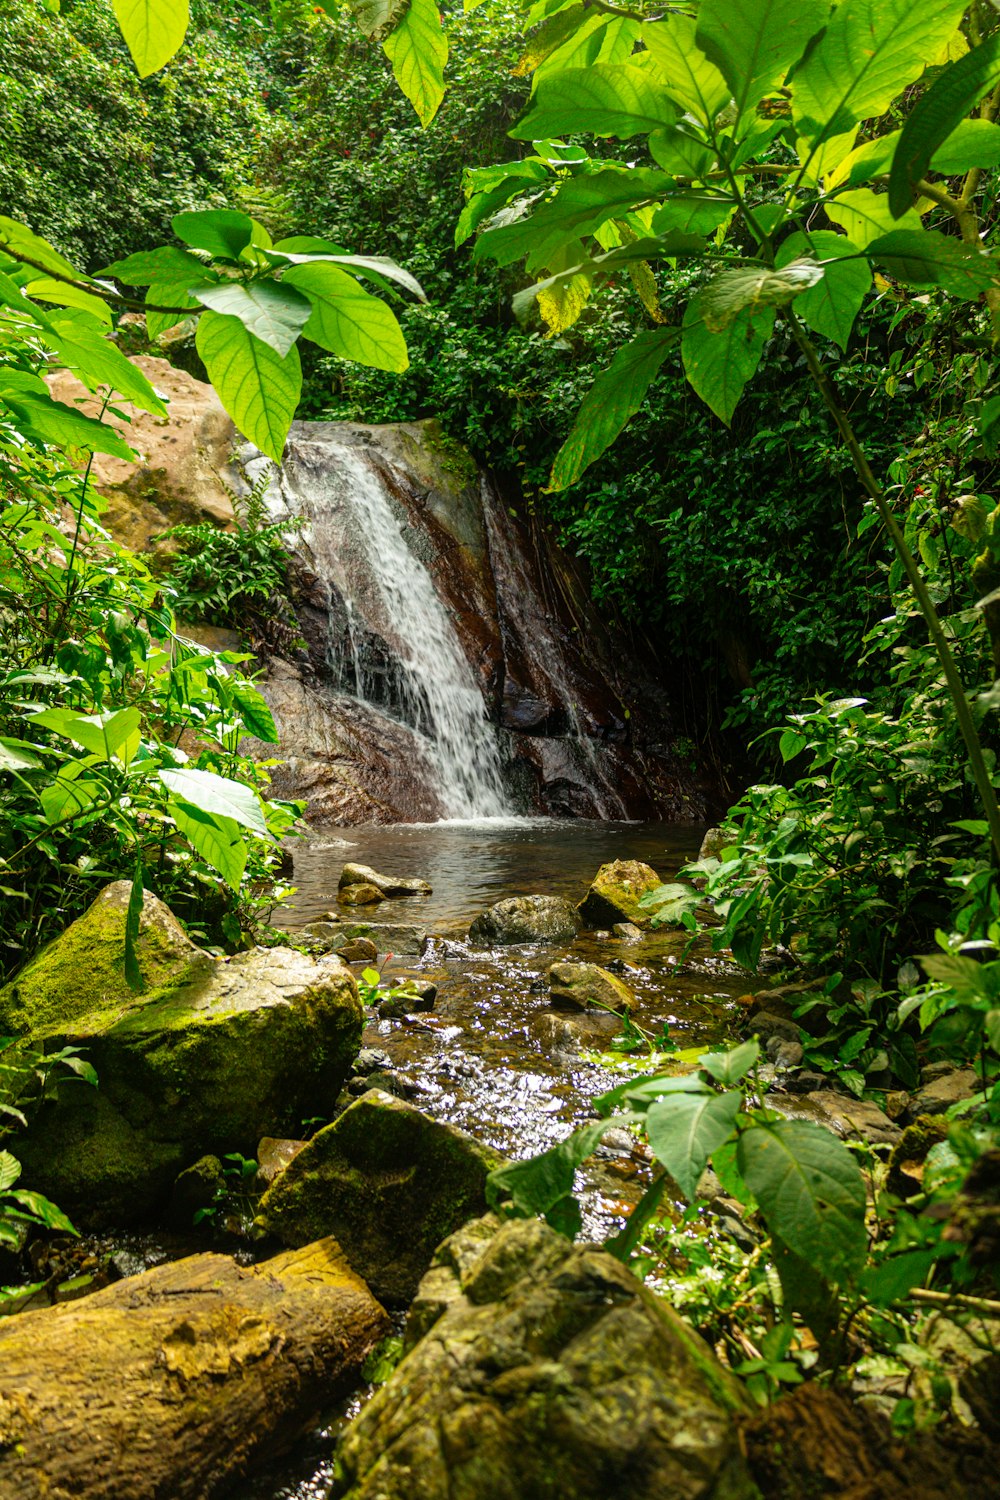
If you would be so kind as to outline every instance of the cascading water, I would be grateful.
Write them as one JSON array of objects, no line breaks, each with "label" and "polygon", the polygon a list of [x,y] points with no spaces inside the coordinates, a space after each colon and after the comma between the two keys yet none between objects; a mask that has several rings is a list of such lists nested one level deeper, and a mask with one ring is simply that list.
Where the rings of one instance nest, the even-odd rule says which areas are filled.
[{"label": "cascading water", "polygon": [[313,567],[329,591],[331,628],[328,663],[335,687],[412,728],[416,750],[431,772],[445,817],[457,819],[500,817],[511,812],[503,787],[497,735],[486,718],[483,697],[451,619],[416,548],[419,540],[396,511],[384,480],[361,449],[335,437],[329,425],[315,425],[307,440],[291,439],[279,481],[282,509],[306,522],[303,538],[312,556]]}]

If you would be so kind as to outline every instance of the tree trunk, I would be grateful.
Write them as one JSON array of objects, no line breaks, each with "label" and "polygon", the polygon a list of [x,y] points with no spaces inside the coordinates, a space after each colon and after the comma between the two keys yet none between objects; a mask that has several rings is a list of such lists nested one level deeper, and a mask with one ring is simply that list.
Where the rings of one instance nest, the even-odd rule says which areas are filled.
[{"label": "tree trunk", "polygon": [[289,1443],[347,1388],[369,1350],[391,1329],[387,1315],[343,1259],[335,1240],[325,1239],[255,1266],[241,1267],[224,1255],[202,1254],[156,1268],[73,1303],[22,1314],[0,1326],[0,1495],[30,1500],[207,1500],[233,1479]]}]

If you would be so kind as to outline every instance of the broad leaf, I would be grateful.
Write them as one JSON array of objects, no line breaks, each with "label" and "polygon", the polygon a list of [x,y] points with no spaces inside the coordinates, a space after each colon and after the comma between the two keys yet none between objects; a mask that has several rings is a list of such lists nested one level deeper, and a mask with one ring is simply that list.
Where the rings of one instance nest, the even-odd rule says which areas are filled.
[{"label": "broad leaf", "polygon": [[290,351],[310,316],[311,306],[307,298],[294,289],[272,280],[261,280],[247,284],[229,282],[197,290],[193,295],[198,302],[220,314],[238,318],[248,331],[283,357]]},{"label": "broad leaf", "polygon": [[5,1150],[0,1150],[0,1192],[7,1192],[20,1177],[22,1170],[20,1162],[9,1152]]},{"label": "broad leaf", "polygon": [[206,812],[228,818],[266,838],[267,828],[257,793],[242,783],[202,770],[183,767],[162,769],[157,773],[164,785],[179,798]]},{"label": "broad leaf", "polygon": [[35,234],[25,224],[0,214],[0,249],[6,249],[17,259],[23,256],[33,269],[44,271],[57,276],[67,276],[72,280],[85,282],[90,279],[80,272],[45,239]]},{"label": "broad leaf", "polygon": [[24,290],[28,296],[39,301],[57,304],[66,307],[75,307],[87,312],[110,329],[112,320],[110,310],[104,301],[80,288],[51,278],[42,278],[28,283]]},{"label": "broad leaf", "polygon": [[631,1114],[589,1123],[572,1133],[567,1139],[538,1156],[502,1167],[489,1174],[486,1184],[486,1199],[491,1207],[497,1208],[509,1201],[509,1213],[515,1217],[528,1217],[544,1214],[562,1233],[579,1228],[579,1215],[566,1214],[566,1205],[571,1196],[576,1169],[596,1150],[605,1133],[613,1126],[628,1125],[634,1118]]},{"label": "broad leaf", "polygon": [[46,709],[33,716],[31,723],[73,740],[91,754],[106,762],[116,758],[124,765],[129,764],[138,751],[141,738],[139,709],[135,705],[104,716],[100,714],[85,716],[63,708]]},{"label": "broad leaf", "polygon": [[689,1201],[696,1197],[697,1185],[712,1152],[723,1144],[732,1132],[743,1101],[739,1091],[721,1094],[676,1093],[651,1103],[646,1115],[646,1131],[651,1149]]},{"label": "broad leaf", "polygon": [[894,217],[900,218],[910,205],[916,183],[925,176],[934,156],[993,84],[1000,72],[1000,34],[996,34],[947,67],[922,94],[908,113],[894,157],[889,183],[889,199]]},{"label": "broad leaf", "polygon": [[763,265],[744,267],[720,272],[699,294],[699,311],[707,329],[713,333],[725,330],[741,312],[786,305],[822,280],[823,270],[812,260],[793,262],[778,271]]},{"label": "broad leaf", "polygon": [[92,391],[105,387],[119,394],[140,408],[160,417],[168,415],[166,405],[156,393],[146,376],[93,326],[83,326],[82,320],[90,321],[85,314],[68,312],[53,315],[52,322],[55,333],[46,336],[46,340],[64,364]]},{"label": "broad leaf", "polygon": [[728,1086],[739,1082],[758,1061],[760,1054],[759,1044],[754,1038],[725,1052],[705,1054],[699,1058],[699,1066],[710,1074],[717,1082]]},{"label": "broad leaf", "polygon": [[811,329],[833,340],[841,349],[846,349],[854,322],[872,282],[871,268],[850,240],[831,231],[813,231],[807,236],[797,232],[782,244],[777,260],[779,265],[812,252],[821,260],[826,262],[822,279],[798,298],[795,310]]},{"label": "broad leaf", "polygon": [[715,150],[680,127],[667,127],[653,132],[648,139],[649,150],[657,164],[667,172],[698,180],[714,167],[716,160]]},{"label": "broad leaf", "polygon": [[983,249],[965,244],[938,231],[897,229],[875,240],[866,248],[869,258],[897,280],[915,286],[939,286],[963,300],[976,300],[982,292],[1000,285],[1000,264]]},{"label": "broad leaf", "polygon": [[839,1302],[836,1291],[821,1270],[796,1254],[776,1236],[772,1235],[772,1253],[782,1288],[783,1309],[787,1317],[797,1312],[816,1337],[821,1348],[833,1338],[839,1321]]},{"label": "broad leaf", "polygon": [[977,118],[963,120],[950,135],[945,143],[936,150],[930,164],[935,172],[947,175],[963,173],[975,167],[989,169],[1000,165],[1000,126],[988,120]]},{"label": "broad leaf", "polygon": [[123,35],[140,77],[145,78],[158,71],[176,54],[183,42],[189,19],[189,0],[112,0],[112,5]]},{"label": "broad leaf", "polygon": [[679,195],[668,198],[652,215],[651,228],[657,234],[673,232],[704,236],[712,233],[731,218],[735,210],[735,201],[725,196],[704,194]]},{"label": "broad leaf", "polygon": [[236,262],[241,253],[254,240],[254,225],[250,216],[231,210],[206,210],[176,214],[171,221],[175,235],[188,245],[208,251],[212,256]]},{"label": "broad leaf", "polygon": [[790,1251],[832,1281],[845,1282],[858,1273],[864,1263],[867,1249],[864,1218],[866,1198],[864,1182],[856,1162],[843,1143],[821,1126],[810,1121],[790,1120],[754,1125],[740,1134],[737,1155],[739,1170],[757,1200],[770,1233],[782,1241]]},{"label": "broad leaf", "polygon": [[362,289],[352,277],[328,261],[294,266],[284,273],[283,281],[304,292],[310,312],[303,331],[306,338],[341,357],[378,369],[400,372],[409,367],[406,343],[396,316],[388,305]]},{"label": "broad leaf", "polygon": [[[186,315],[200,311],[200,305],[191,294],[192,289],[211,285],[218,279],[203,276],[194,281],[189,277],[175,283],[151,283],[146,294],[146,309],[145,313],[148,338],[156,340],[184,319]],[[154,311],[153,308],[176,308],[175,312]]]},{"label": "broad leaf", "polygon": [[697,13],[696,43],[715,64],[729,83],[738,118],[752,110],[762,97],[782,84],[791,64],[802,56],[810,39],[824,24],[829,13],[828,0],[702,0]]},{"label": "broad leaf", "polygon": [[707,326],[702,300],[704,291],[689,302],[685,312],[681,344],[681,351],[686,375],[698,395],[725,423],[729,423],[744,389],[759,364],[765,342],[772,330],[775,313],[773,305],[760,308],[748,307],[737,313],[722,331],[714,332]]},{"label": "broad leaf", "polygon": [[196,346],[220,400],[240,431],[269,457],[279,463],[301,390],[301,368],[297,349],[293,347],[284,358],[251,334],[238,319],[209,311],[200,318],[196,335]]},{"label": "broad leaf", "polygon": [[532,140],[585,132],[624,139],[673,125],[677,111],[662,88],[657,88],[648,71],[631,64],[619,65],[599,64],[587,69],[570,69],[541,80],[526,112],[508,134],[517,139]]},{"label": "broad leaf", "polygon": [[233,700],[239,712],[247,733],[266,743],[276,744],[280,741],[270,708],[263,696],[256,688],[247,683],[232,679],[227,685]]},{"label": "broad leaf", "polygon": [[178,828],[196,851],[223,879],[232,890],[238,891],[248,856],[247,846],[234,819],[220,814],[208,812],[188,801],[171,798],[168,809]]},{"label": "broad leaf", "polygon": [[405,288],[422,302],[426,302],[427,298],[420,284],[412,274],[387,257],[349,255],[345,253],[294,252],[276,247],[275,252],[267,257],[275,263],[290,264],[304,264],[322,261],[343,267],[356,275],[371,281],[384,290],[390,290],[388,283],[395,283]]},{"label": "broad leaf", "polygon": [[137,286],[189,280],[193,284],[206,276],[208,269],[205,262],[176,246],[161,246],[151,251],[139,252],[112,263],[98,274],[105,276],[113,276],[124,284]]},{"label": "broad leaf", "polygon": [[414,107],[422,125],[426,127],[434,117],[444,95],[443,71],[448,52],[448,42],[442,27],[440,14],[434,0],[411,0],[402,20],[384,41],[383,48],[391,64],[396,82]]},{"label": "broad leaf", "polygon": [[635,205],[659,198],[674,185],[665,173],[646,169],[625,170],[609,168],[567,181],[529,217],[496,229],[487,228],[478,240],[474,259],[492,258],[502,265],[508,265],[527,254],[529,272],[549,265],[551,256],[564,244],[593,233],[603,224]]},{"label": "broad leaf", "polygon": [[13,1189],[7,1195],[8,1199],[14,1202],[33,1219],[48,1228],[55,1229],[75,1235],[79,1234],[66,1214],[41,1193],[24,1189]]},{"label": "broad leaf", "polygon": [[0,771],[20,771],[40,768],[43,763],[38,757],[35,746],[26,741],[14,738],[0,738]]},{"label": "broad leaf", "polygon": [[69,819],[76,818],[89,811],[104,789],[98,781],[86,779],[81,773],[84,768],[80,763],[73,762],[61,767],[55,777],[40,789],[39,799],[45,819],[51,826]]},{"label": "broad leaf", "polygon": [[716,115],[730,99],[730,88],[720,71],[701,51],[695,41],[695,22],[687,17],[673,14],[664,20],[643,26],[642,38],[652,57],[666,90],[685,112],[693,115],[706,125],[711,125]]},{"label": "broad leaf", "polygon": [[865,187],[842,193],[838,198],[827,200],[824,206],[829,219],[843,228],[849,240],[860,250],[864,250],[875,240],[899,227],[918,232],[922,226],[919,212],[912,208],[907,211],[903,224],[899,226],[891,211],[888,195],[875,193]]},{"label": "broad leaf", "polygon": [[573,483],[609,447],[641,404],[652,381],[677,338],[677,329],[666,328],[643,332],[617,352],[609,367],[595,380],[581,406],[569,436],[557,454],[550,479],[550,490],[561,490]]},{"label": "broad leaf", "polygon": [[7,372],[0,372],[0,419],[3,406],[8,406],[17,426],[27,436],[39,442],[60,447],[77,447],[110,454],[128,461],[135,458],[135,453],[112,427],[46,395],[37,394],[24,390],[12,390],[4,385]]}]

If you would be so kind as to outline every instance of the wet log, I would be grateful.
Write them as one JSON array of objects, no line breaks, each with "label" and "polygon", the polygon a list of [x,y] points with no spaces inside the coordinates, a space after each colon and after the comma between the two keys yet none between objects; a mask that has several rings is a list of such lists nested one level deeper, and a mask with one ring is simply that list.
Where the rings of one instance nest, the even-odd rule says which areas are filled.
[{"label": "wet log", "polygon": [[348,1268],[334,1239],[326,1239],[254,1266],[239,1266],[227,1255],[201,1254],[133,1276],[81,1301],[18,1315],[0,1327],[0,1495],[35,1500],[206,1500],[291,1442],[349,1387],[368,1351],[390,1330],[389,1319],[361,1280]]}]

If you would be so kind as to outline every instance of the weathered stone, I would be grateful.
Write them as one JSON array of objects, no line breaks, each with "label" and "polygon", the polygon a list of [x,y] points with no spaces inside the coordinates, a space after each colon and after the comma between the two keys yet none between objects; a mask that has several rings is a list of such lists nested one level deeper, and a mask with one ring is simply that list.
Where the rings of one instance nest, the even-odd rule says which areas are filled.
[{"label": "weathered stone", "polygon": [[471,925],[469,935],[474,942],[486,944],[522,944],[540,942],[569,941],[577,935],[580,923],[573,905],[562,898],[542,895],[530,895],[505,899],[480,914]]},{"label": "weathered stone", "polygon": [[342,893],[347,887],[363,884],[374,886],[385,898],[394,898],[420,894],[432,894],[432,887],[428,882],[417,878],[386,876],[365,865],[352,863],[347,863],[344,867],[339,880],[339,888]]},{"label": "weathered stone", "polygon": [[744,1467],[735,1417],[747,1414],[751,1405],[738,1382],[685,1323],[614,1258],[593,1246],[573,1244],[537,1220],[511,1221],[499,1227],[489,1219],[465,1227],[440,1247],[406,1324],[406,1360],[349,1429],[339,1455],[343,1470],[341,1500],[416,1500],[584,1500],[747,1500],[757,1494]]},{"label": "weathered stone", "polygon": [[331,1125],[320,1131],[262,1199],[257,1226],[293,1247],[328,1234],[334,1235],[353,1266],[381,1300],[397,1306],[410,1302],[440,1240],[485,1209],[485,1179],[504,1159],[458,1129],[433,1120],[411,1105],[373,1088],[367,1092]]},{"label": "weathered stone", "polygon": [[726,834],[722,828],[717,826],[708,828],[703,837],[699,850],[698,859],[702,860],[713,858],[719,858],[724,848],[733,841],[732,836]]},{"label": "weathered stone", "polygon": [[772,1035],[768,1040],[765,1048],[768,1059],[780,1069],[791,1069],[799,1067],[804,1059],[804,1048],[800,1041],[783,1040],[779,1035]]},{"label": "weathered stone", "polygon": [[968,1099],[981,1090],[981,1083],[973,1068],[950,1068],[923,1084],[911,1097],[909,1111],[912,1118],[943,1113],[952,1105]]},{"label": "weathered stone", "polygon": [[868,1100],[859,1100],[851,1096],[824,1089],[801,1096],[768,1095],[768,1103],[789,1117],[814,1119],[843,1139],[861,1138],[871,1144],[895,1145],[903,1133],[876,1104]]},{"label": "weathered stone", "polygon": [[391,1070],[379,1070],[367,1076],[357,1076],[348,1081],[347,1092],[353,1098],[357,1098],[371,1090],[379,1090],[400,1099],[408,1100],[413,1099],[421,1092],[416,1085],[399,1074]]},{"label": "weathered stone", "polygon": [[611,929],[613,936],[625,942],[637,942],[642,940],[643,936],[642,931],[634,922],[616,922]]},{"label": "weathered stone", "polygon": [[663,882],[649,865],[636,861],[616,861],[601,867],[578,911],[584,925],[591,928],[627,921],[645,929],[650,926],[651,914],[639,904],[642,896],[657,889]]},{"label": "weathered stone", "polygon": [[925,1162],[931,1149],[948,1137],[948,1121],[938,1116],[924,1116],[916,1119],[904,1129],[889,1158],[887,1184],[889,1191],[903,1198],[911,1196],[921,1189]]},{"label": "weathered stone", "polygon": [[379,1070],[391,1068],[391,1058],[382,1048],[366,1047],[360,1050],[355,1060],[352,1071],[356,1075],[366,1076]]},{"label": "weathered stone", "polygon": [[33,1034],[49,1052],[69,1043],[82,1049],[98,1073],[99,1087],[68,1086],[41,1106],[21,1150],[27,1182],[86,1219],[134,1220],[164,1201],[178,1172],[200,1154],[248,1151],[262,1135],[286,1135],[305,1118],[327,1111],[348,1072],[361,1035],[363,1013],[352,974],[337,960],[316,960],[288,948],[254,949],[222,962],[190,945],[162,904],[147,895],[139,960],[149,988],[137,994],[125,985],[122,967],[128,882],[104,891],[85,914],[38,956],[4,992],[5,1020],[23,1023],[36,1007],[38,1019]]},{"label": "weathered stone", "polygon": [[329,918],[309,924],[296,936],[305,940],[313,951],[338,952],[343,943],[358,938],[367,938],[376,945],[377,952],[408,956],[421,954],[427,941],[426,930],[414,925],[371,922],[345,918],[343,914],[331,913]]},{"label": "weathered stone", "polygon": [[635,1005],[635,996],[629,987],[605,969],[593,964],[581,964],[563,962],[552,965],[548,972],[551,1003],[557,1007],[584,1010],[591,1006],[627,1013]]},{"label": "weathered stone", "polygon": [[342,943],[336,951],[343,961],[348,963],[373,962],[377,959],[378,951],[374,942],[366,938],[352,938]]},{"label": "weathered stone", "polygon": [[766,1011],[758,1011],[748,1024],[747,1029],[766,1041],[775,1038],[785,1042],[800,1042],[802,1032],[797,1022]]},{"label": "weathered stone", "polygon": [[370,905],[379,903],[384,899],[383,894],[375,885],[367,883],[355,883],[342,888],[339,892],[338,897],[339,902],[346,905]]},{"label": "weathered stone", "polygon": [[258,1191],[264,1191],[290,1163],[306,1144],[303,1140],[282,1138],[264,1137],[257,1144],[256,1159],[258,1164],[255,1182]]},{"label": "weathered stone", "polygon": [[170,1204],[170,1216],[173,1222],[179,1226],[189,1228],[197,1212],[212,1206],[225,1190],[225,1177],[222,1164],[218,1157],[209,1155],[201,1158],[190,1167],[181,1172],[175,1181]]}]

